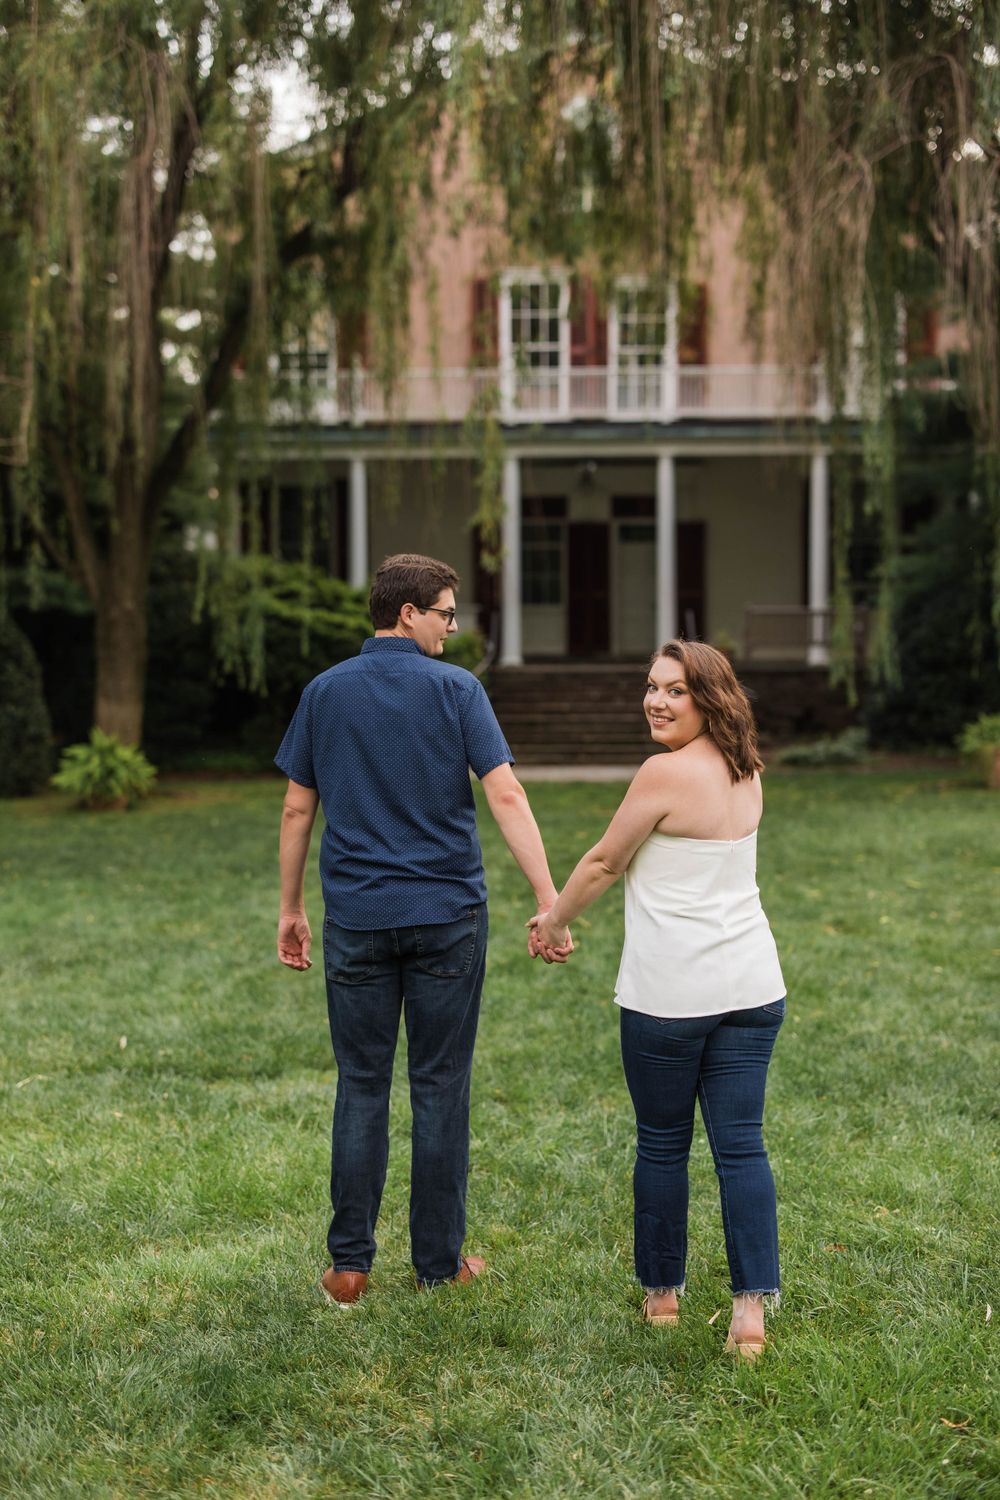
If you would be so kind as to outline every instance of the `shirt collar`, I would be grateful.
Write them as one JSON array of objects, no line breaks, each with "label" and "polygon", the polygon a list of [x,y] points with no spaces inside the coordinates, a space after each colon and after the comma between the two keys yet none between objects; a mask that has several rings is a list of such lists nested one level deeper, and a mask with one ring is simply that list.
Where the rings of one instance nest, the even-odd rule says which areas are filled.
[{"label": "shirt collar", "polygon": [[383,651],[396,652],[400,651],[415,652],[420,655],[424,654],[416,641],[409,638],[396,636],[386,636],[382,637],[371,637],[365,640],[361,648],[362,654],[372,651],[379,652]]}]

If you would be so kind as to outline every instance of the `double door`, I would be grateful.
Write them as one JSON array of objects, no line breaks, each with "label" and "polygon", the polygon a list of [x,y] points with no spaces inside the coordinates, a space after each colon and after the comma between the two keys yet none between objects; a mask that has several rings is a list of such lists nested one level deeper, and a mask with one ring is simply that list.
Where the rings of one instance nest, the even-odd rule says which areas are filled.
[{"label": "double door", "polygon": [[[587,658],[645,655],[654,650],[656,627],[655,526],[650,521],[624,520],[615,522],[569,522],[567,526],[567,652],[570,657]],[[704,636],[705,624],[706,524],[702,521],[677,523],[676,539],[678,619],[679,632],[689,638]]]}]

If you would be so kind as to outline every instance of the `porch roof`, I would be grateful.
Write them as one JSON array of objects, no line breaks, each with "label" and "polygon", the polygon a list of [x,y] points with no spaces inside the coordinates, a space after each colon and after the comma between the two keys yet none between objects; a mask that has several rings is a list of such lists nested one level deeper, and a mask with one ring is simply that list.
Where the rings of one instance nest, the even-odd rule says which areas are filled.
[{"label": "porch roof", "polygon": [[[670,450],[678,456],[694,456],[714,449],[721,457],[727,450],[735,454],[808,453],[829,442],[829,424],[811,418],[777,422],[773,419],[687,420],[664,423],[628,423],[585,421],[549,422],[533,426],[499,424],[508,451],[525,456],[571,456],[586,452],[613,457],[655,457],[658,451]],[[475,437],[463,422],[363,426],[306,424],[271,425],[267,431],[267,445],[272,453],[326,452],[331,454],[412,457],[426,453],[442,456],[478,456],[480,449]],[[851,435],[856,436],[857,424],[851,424]]]}]

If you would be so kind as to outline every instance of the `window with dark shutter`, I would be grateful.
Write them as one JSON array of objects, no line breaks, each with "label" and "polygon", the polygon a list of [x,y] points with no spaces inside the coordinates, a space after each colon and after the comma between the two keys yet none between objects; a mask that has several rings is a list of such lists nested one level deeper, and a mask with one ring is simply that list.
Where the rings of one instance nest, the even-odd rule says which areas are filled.
[{"label": "window with dark shutter", "polygon": [[938,316],[936,308],[929,306],[907,305],[905,311],[906,335],[906,356],[908,362],[937,357],[938,352]]},{"label": "window with dark shutter", "polygon": [[337,367],[342,370],[352,369],[355,363],[367,367],[371,364],[368,316],[364,310],[346,310],[337,321]]},{"label": "window with dark shutter", "polygon": [[708,289],[704,283],[685,287],[680,298],[677,353],[678,363],[682,365],[704,365],[708,363],[707,346]]},{"label": "window with dark shutter", "polygon": [[571,365],[575,367],[605,367],[607,363],[607,318],[603,311],[593,281],[586,277],[573,278],[570,293],[570,321]]},{"label": "window with dark shutter", "polygon": [[471,284],[470,347],[471,362],[478,367],[492,367],[498,363],[498,299],[492,281],[486,278],[475,278]]}]

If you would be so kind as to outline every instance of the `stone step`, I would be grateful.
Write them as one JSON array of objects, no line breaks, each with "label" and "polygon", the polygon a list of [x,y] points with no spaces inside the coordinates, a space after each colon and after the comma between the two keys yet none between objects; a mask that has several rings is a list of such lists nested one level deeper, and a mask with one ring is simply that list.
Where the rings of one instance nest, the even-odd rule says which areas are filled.
[{"label": "stone step", "polygon": [[[515,756],[525,764],[637,764],[658,749],[651,742],[642,711],[646,664],[629,661],[616,664],[551,663],[493,670],[488,685],[494,709]],[[838,732],[858,718],[839,690],[831,689],[825,671],[814,669],[737,669],[737,675],[750,693],[762,741],[766,744]]]}]

